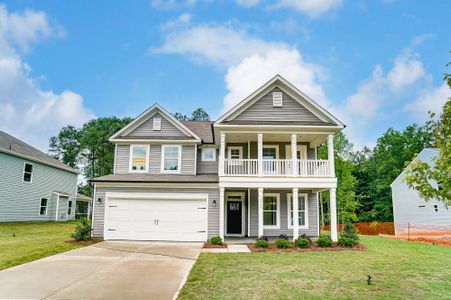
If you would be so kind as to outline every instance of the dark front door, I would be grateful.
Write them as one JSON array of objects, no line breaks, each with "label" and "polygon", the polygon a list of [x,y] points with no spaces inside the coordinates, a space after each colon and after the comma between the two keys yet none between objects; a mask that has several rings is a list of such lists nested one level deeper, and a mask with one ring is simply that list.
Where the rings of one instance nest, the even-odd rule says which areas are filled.
[{"label": "dark front door", "polygon": [[227,233],[230,234],[242,234],[242,202],[240,201],[228,201],[227,204]]}]

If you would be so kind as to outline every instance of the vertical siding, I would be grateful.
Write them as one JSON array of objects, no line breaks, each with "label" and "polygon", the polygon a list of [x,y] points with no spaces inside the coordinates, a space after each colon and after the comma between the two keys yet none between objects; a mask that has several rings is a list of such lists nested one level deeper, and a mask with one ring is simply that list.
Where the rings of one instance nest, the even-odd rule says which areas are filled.
[{"label": "vertical siding", "polygon": [[285,92],[283,92],[283,107],[273,107],[272,94],[275,90],[279,92],[283,90],[275,88],[265,95],[240,114],[233,119],[233,121],[278,121],[282,120],[285,121],[322,122],[319,118]]},{"label": "vertical siding", "polygon": [[103,238],[104,222],[104,215],[105,209],[104,205],[105,201],[105,192],[117,192],[140,193],[206,193],[209,195],[208,212],[208,237],[216,236],[219,232],[219,206],[213,207],[213,201],[219,202],[219,189],[215,188],[209,189],[205,188],[201,189],[193,188],[172,188],[168,189],[154,188],[136,188],[96,187],[96,198],[103,198],[102,204],[98,205],[96,203],[95,208],[93,224],[93,236],[97,238]]},{"label": "vertical siding", "polygon": [[[280,229],[264,229],[264,236],[277,236],[281,234],[285,234],[292,237],[292,229],[288,229],[287,194],[293,192],[290,190],[279,190],[265,189],[263,193],[280,193],[280,205],[281,209],[280,214]],[[318,209],[317,194],[307,191],[300,190],[299,193],[308,193],[308,229],[299,229],[299,235],[305,234],[312,237],[318,237],[318,215],[319,211]],[[251,228],[251,236],[258,236],[258,191],[255,189],[251,189],[251,220],[250,224]]]},{"label": "vertical siding", "polygon": [[214,161],[202,161],[202,152],[200,148],[198,149],[197,158],[197,174],[218,174],[219,155],[219,151],[217,148],[216,153],[216,160]]},{"label": "vertical siding", "polygon": [[[128,134],[125,136],[134,137],[156,137],[154,138],[163,137],[188,137],[186,135],[171,123],[164,117],[158,113],[152,117],[147,120]],[[155,131],[153,129],[153,119],[156,117],[161,118],[161,130]]]},{"label": "vertical siding", "polygon": [[[77,182],[77,174],[72,173],[38,163],[25,160],[8,154],[0,153],[0,222],[33,221],[46,221],[55,219],[56,191],[69,194],[71,200],[75,201],[75,197]],[[23,171],[23,166],[25,161],[29,162],[33,164],[33,175],[31,183],[22,181]],[[48,208],[47,215],[39,216],[40,198],[48,198]]]}]

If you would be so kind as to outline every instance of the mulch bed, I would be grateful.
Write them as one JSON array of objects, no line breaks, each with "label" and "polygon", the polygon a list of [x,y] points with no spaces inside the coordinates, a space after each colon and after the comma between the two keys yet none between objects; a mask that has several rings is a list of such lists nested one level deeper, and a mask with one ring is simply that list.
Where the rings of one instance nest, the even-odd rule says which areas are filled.
[{"label": "mulch bed", "polygon": [[88,246],[102,241],[101,239],[92,239],[90,240],[82,241],[72,240],[68,240],[64,242],[70,244],[75,244],[84,246]]},{"label": "mulch bed", "polygon": [[227,244],[225,243],[224,243],[221,245],[214,245],[208,242],[205,242],[203,246],[203,248],[227,248]]},{"label": "mulch bed", "polygon": [[331,247],[325,247],[325,248],[317,246],[316,244],[312,244],[309,248],[302,248],[294,247],[286,249],[282,249],[278,248],[274,243],[270,243],[268,248],[257,248],[254,243],[247,244],[247,245],[251,252],[301,252],[324,251],[364,251],[368,248],[364,245],[359,244],[355,246],[351,247],[344,247],[335,245]]}]

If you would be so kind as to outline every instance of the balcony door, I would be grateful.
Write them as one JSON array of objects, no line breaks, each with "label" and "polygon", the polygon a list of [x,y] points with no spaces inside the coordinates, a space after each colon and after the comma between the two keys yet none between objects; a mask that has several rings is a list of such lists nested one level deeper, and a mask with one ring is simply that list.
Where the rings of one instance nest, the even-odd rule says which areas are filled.
[{"label": "balcony door", "polygon": [[263,148],[263,156],[262,154],[263,162],[263,173],[266,175],[277,175],[277,161],[276,161],[279,157],[279,149],[277,145],[264,145]]},{"label": "balcony door", "polygon": [[[306,160],[307,158],[307,146],[305,145],[297,145],[297,151],[296,156],[297,154],[297,159]],[[292,158],[291,151],[291,145],[286,145],[286,159],[290,159]]]}]

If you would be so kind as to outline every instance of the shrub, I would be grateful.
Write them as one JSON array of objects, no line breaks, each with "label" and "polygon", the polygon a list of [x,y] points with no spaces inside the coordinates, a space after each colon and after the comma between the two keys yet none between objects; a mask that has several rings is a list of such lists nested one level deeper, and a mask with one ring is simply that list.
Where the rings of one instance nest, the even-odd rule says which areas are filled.
[{"label": "shrub", "polygon": [[91,233],[92,229],[90,224],[88,220],[86,218],[82,218],[76,226],[74,231],[71,235],[71,237],[78,241],[83,241],[92,239],[91,238]]},{"label": "shrub", "polygon": [[279,248],[284,249],[291,248],[291,245],[290,241],[289,241],[285,239],[277,239],[275,242],[276,246]]},{"label": "shrub", "polygon": [[312,241],[310,237],[305,234],[303,234],[299,237],[305,239],[307,239],[311,244]]},{"label": "shrub", "polygon": [[287,235],[286,234],[282,234],[278,236],[280,237],[278,239],[288,240],[286,241],[290,240],[289,239]]},{"label": "shrub", "polygon": [[223,243],[222,238],[219,236],[215,236],[210,239],[211,244],[216,245],[222,245]]},{"label": "shrub", "polygon": [[331,236],[325,236],[323,235],[318,238],[316,242],[317,242],[318,246],[323,247],[331,247],[332,245],[332,241],[330,237]]},{"label": "shrub", "polygon": [[265,239],[257,239],[255,245],[258,248],[268,248],[269,246],[269,244],[267,240]]},{"label": "shrub", "polygon": [[352,247],[357,244],[358,244],[358,242],[351,238],[344,236],[340,236],[338,240],[337,244],[344,247]]},{"label": "shrub", "polygon": [[351,247],[358,244],[360,239],[353,224],[349,221],[345,221],[344,227],[343,231],[340,236],[338,241],[338,245],[347,247]]},{"label": "shrub", "polygon": [[300,248],[306,248],[310,247],[310,241],[308,239],[301,237],[295,240],[295,242],[296,246]]}]

